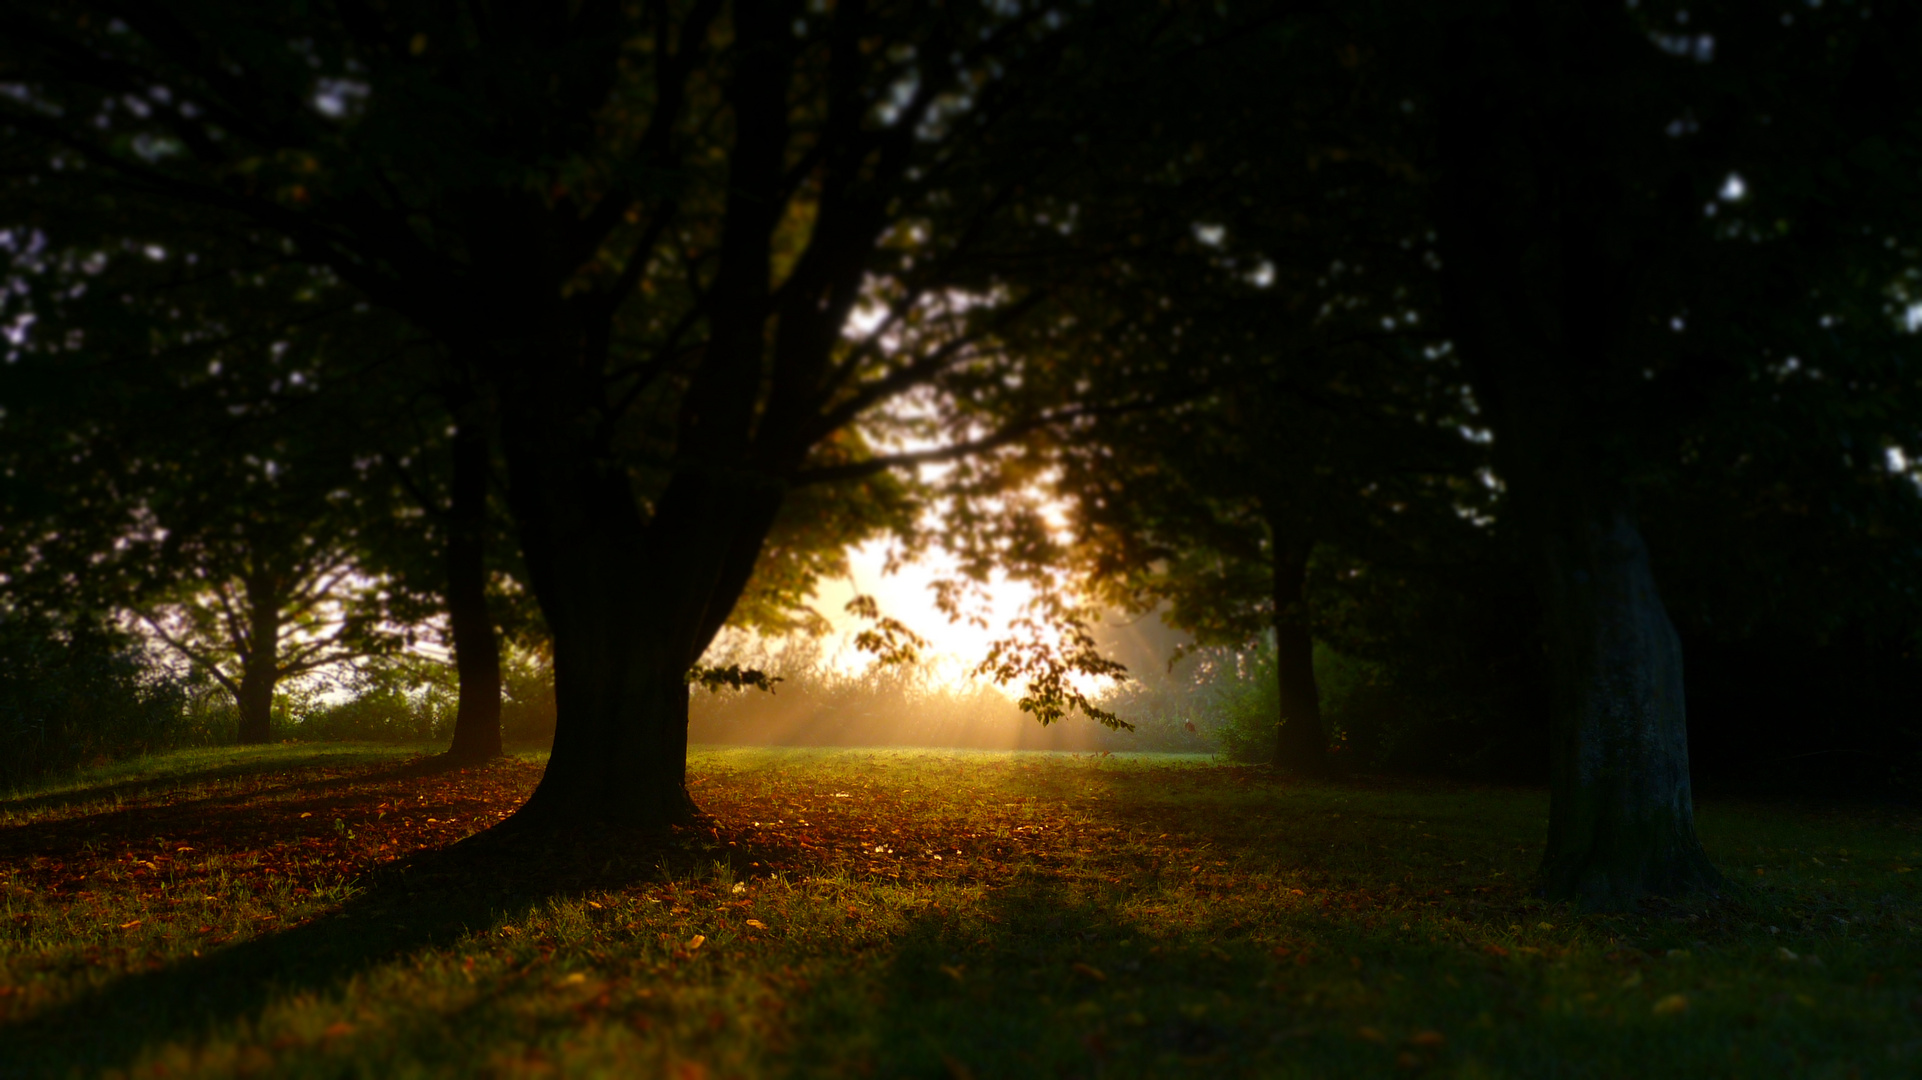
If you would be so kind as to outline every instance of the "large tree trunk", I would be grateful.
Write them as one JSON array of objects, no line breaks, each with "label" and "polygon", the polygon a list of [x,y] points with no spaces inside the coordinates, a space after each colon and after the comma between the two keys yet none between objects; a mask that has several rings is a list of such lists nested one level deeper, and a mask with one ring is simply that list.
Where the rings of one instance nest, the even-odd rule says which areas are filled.
[{"label": "large tree trunk", "polygon": [[[566,547],[567,557],[532,570],[553,632],[558,725],[546,772],[519,817],[534,824],[606,823],[648,827],[685,822],[696,814],[685,788],[689,672],[737,601],[780,500],[770,492],[751,497],[724,485],[692,480],[673,484],[644,535],[631,549],[608,537],[583,536]],[[620,507],[608,505],[610,516],[621,517]]]},{"label": "large tree trunk", "polygon": [[1649,210],[1642,180],[1628,175],[1637,141],[1660,140],[1660,125],[1629,114],[1628,58],[1647,47],[1617,9],[1521,5],[1514,11],[1454,25],[1447,46],[1451,77],[1442,96],[1440,212],[1444,290],[1452,331],[1494,432],[1497,465],[1510,490],[1501,517],[1521,542],[1542,604],[1551,672],[1551,826],[1541,875],[1547,894],[1597,908],[1619,908],[1648,893],[1679,893],[1716,880],[1694,830],[1687,760],[1680,645],[1660,599],[1622,477],[1633,465],[1623,455],[1636,422],[1631,388],[1641,385],[1635,335],[1649,322],[1640,291],[1672,228],[1688,228]]},{"label": "large tree trunk", "polygon": [[1644,894],[1673,895],[1710,885],[1719,880],[1697,838],[1693,822],[1680,642],[1657,592],[1646,548],[1633,519],[1622,504],[1570,501],[1537,526],[1538,591],[1544,607],[1552,677],[1552,803],[1542,876],[1550,895],[1577,899],[1591,908],[1621,908]]},{"label": "large tree trunk", "polygon": [[453,475],[446,550],[447,604],[458,678],[458,705],[449,759],[456,762],[479,762],[502,755],[501,728],[501,674],[498,639],[486,599],[486,570],[484,558],[488,457],[486,428],[470,417],[463,417],[457,425],[453,446]]},{"label": "large tree trunk", "polygon": [[1316,776],[1327,770],[1327,744],[1313,662],[1313,639],[1304,619],[1303,596],[1311,545],[1306,543],[1285,544],[1277,531],[1275,538],[1273,574],[1274,623],[1280,709],[1275,762],[1278,769]]},{"label": "large tree trunk", "polygon": [[783,490],[750,462],[720,468],[712,459],[683,461],[648,514],[636,498],[627,470],[611,449],[580,434],[589,430],[560,386],[521,373],[540,370],[530,364],[507,367],[500,400],[501,429],[509,476],[509,498],[531,582],[553,638],[557,717],[555,739],[544,777],[516,819],[523,824],[572,828],[596,824],[657,826],[687,821],[696,813],[684,784],[689,671],[734,608],[781,502]]},{"label": "large tree trunk", "polygon": [[281,595],[276,575],[262,571],[253,571],[243,580],[248,620],[246,650],[242,657],[242,673],[236,693],[238,716],[238,742],[244,745],[264,744],[270,741],[273,695],[278,679],[278,647]]}]

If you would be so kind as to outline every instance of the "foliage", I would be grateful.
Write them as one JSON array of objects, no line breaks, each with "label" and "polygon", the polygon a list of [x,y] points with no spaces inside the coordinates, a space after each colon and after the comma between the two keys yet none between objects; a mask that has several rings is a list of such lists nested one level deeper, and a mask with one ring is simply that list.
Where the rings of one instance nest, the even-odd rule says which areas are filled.
[{"label": "foliage", "polygon": [[87,763],[100,763],[178,745],[191,696],[185,683],[153,665],[134,638],[98,620],[75,619],[62,624],[15,613],[0,615],[0,789],[7,789]]},{"label": "foliage", "polygon": [[[741,694],[728,689],[694,695],[688,737],[696,743],[807,746],[896,746],[1071,750],[1100,752],[1153,751],[1208,752],[1209,742],[1178,730],[1180,721],[1145,729],[1112,728],[1072,717],[1045,727],[1036,725],[1007,693],[965,670],[873,660],[858,668],[845,667],[813,639],[788,639],[778,643],[742,633],[722,637],[708,661],[762,672],[780,683],[775,694]],[[1107,695],[1097,699],[1099,708],[1118,712],[1137,725],[1142,717],[1135,698]]]},{"label": "foliage", "polygon": [[544,749],[552,743],[557,715],[551,653],[542,648],[510,644],[502,650],[502,681],[503,701],[501,717],[503,743],[511,747]]},{"label": "foliage", "polygon": [[1711,850],[1750,884],[1733,895],[1596,918],[1533,898],[1527,885],[1542,795],[1439,785],[1275,784],[1261,772],[1140,758],[978,753],[696,752],[692,785],[722,819],[654,842],[601,845],[587,857],[551,844],[453,846],[518,805],[539,767],[522,761],[466,772],[420,773],[394,748],[280,747],[181,754],[89,771],[80,781],[0,801],[0,894],[11,917],[0,942],[0,1022],[11,1068],[30,1076],[123,1069],[130,1074],[616,1073],[673,1076],[1167,1074],[1190,1068],[1262,1076],[1459,1075],[1912,1075],[1918,1063],[1918,947],[1905,914],[1917,899],[1914,813],[1706,804],[1701,827]]},{"label": "foliage", "polygon": [[351,698],[329,704],[313,704],[296,714],[286,729],[289,737],[304,741],[373,741],[406,743],[445,742],[452,734],[459,686],[451,666],[432,658],[405,654],[360,664],[337,689],[351,691]]}]

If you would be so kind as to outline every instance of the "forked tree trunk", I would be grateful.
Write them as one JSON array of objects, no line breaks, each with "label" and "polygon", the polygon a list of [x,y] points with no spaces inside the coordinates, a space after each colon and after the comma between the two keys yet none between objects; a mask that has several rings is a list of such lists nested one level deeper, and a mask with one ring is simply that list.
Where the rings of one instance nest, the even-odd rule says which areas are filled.
[{"label": "forked tree trunk", "polygon": [[1305,543],[1283,544],[1277,532],[1273,570],[1273,593],[1277,675],[1280,702],[1275,763],[1278,769],[1309,775],[1321,775],[1327,768],[1327,744],[1313,662],[1313,639],[1304,618],[1303,597],[1311,545]]},{"label": "forked tree trunk", "polygon": [[281,596],[275,575],[257,571],[248,574],[243,581],[248,618],[246,649],[242,656],[242,671],[235,696],[238,714],[238,742],[244,745],[258,745],[270,742],[273,695],[278,679],[278,644]]},{"label": "forked tree trunk", "polygon": [[[542,604],[553,625],[556,708],[561,718],[544,777],[519,816],[531,823],[574,825],[590,822],[647,827],[687,822],[697,811],[685,788],[689,692],[687,675],[738,600],[779,500],[759,499],[755,507],[717,491],[704,509],[663,504],[636,556],[588,559],[577,555],[550,577]],[[552,610],[566,610],[564,619],[553,623]]]},{"label": "forked tree trunk", "polygon": [[626,470],[603,451],[569,436],[579,427],[555,420],[563,405],[531,389],[502,397],[502,431],[510,478],[509,495],[533,587],[552,633],[557,714],[555,741],[542,780],[516,818],[519,824],[573,829],[600,824],[651,827],[690,821],[696,810],[685,789],[688,689],[685,677],[727,617],[744,588],[781,500],[781,491],[748,466],[727,470],[690,463],[677,473],[646,517],[635,499]]},{"label": "forked tree trunk", "polygon": [[1719,879],[1700,845],[1693,822],[1680,642],[1656,589],[1645,544],[1631,515],[1620,503],[1570,501],[1537,527],[1538,589],[1545,615],[1552,676],[1552,796],[1549,833],[1542,871],[1545,891],[1599,909],[1620,909],[1646,894],[1673,895],[1712,885]]},{"label": "forked tree trunk", "polygon": [[449,759],[458,763],[483,761],[501,756],[501,675],[498,638],[487,603],[484,552],[488,447],[485,427],[467,417],[457,424],[453,447],[453,475],[446,550],[447,604],[458,678],[458,705]]}]

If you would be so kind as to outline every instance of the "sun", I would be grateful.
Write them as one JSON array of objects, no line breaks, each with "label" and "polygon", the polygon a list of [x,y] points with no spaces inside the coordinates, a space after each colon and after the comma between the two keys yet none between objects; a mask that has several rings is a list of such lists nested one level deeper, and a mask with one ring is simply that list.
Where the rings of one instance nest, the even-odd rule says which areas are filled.
[{"label": "sun", "polygon": [[994,685],[990,680],[972,674],[997,638],[1003,637],[1035,593],[1029,585],[997,576],[988,586],[977,613],[985,625],[952,621],[935,605],[933,584],[956,573],[954,560],[936,552],[887,572],[888,548],[886,541],[873,541],[848,550],[849,575],[824,581],[815,588],[816,606],[832,624],[821,651],[828,664],[841,671],[863,671],[873,658],[855,647],[853,638],[868,624],[845,610],[849,601],[859,594],[874,597],[881,613],[900,622],[928,642],[917,664],[926,682],[933,687],[962,689],[981,684]]}]

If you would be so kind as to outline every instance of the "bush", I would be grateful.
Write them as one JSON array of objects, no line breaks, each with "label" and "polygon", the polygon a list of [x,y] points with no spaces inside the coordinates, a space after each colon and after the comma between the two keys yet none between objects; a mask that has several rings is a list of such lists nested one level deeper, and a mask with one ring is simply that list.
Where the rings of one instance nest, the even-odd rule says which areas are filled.
[{"label": "bush", "polygon": [[428,742],[451,739],[458,698],[457,678],[450,665],[415,656],[369,661],[356,670],[346,684],[355,693],[351,699],[320,705],[311,689],[292,688],[276,697],[276,719],[285,737],[306,741]]},{"label": "bush", "polygon": [[[1334,767],[1374,769],[1384,765],[1410,715],[1402,707],[1382,664],[1346,655],[1317,642],[1313,661],[1331,762]],[[1214,733],[1224,755],[1242,763],[1267,763],[1273,761],[1280,708],[1276,653],[1272,641],[1266,640],[1249,652],[1216,654],[1211,692]]]},{"label": "bush", "polygon": [[551,657],[544,651],[508,646],[502,652],[503,704],[501,718],[503,743],[509,747],[544,749],[552,745],[557,714]]},{"label": "bush", "polygon": [[1233,761],[1264,764],[1273,761],[1280,708],[1276,653],[1272,643],[1264,640],[1257,648],[1241,653],[1219,652],[1214,665],[1209,695],[1215,736],[1223,754]]},{"label": "bush", "polygon": [[62,623],[13,615],[0,617],[0,786],[12,787],[91,762],[104,762],[173,745],[189,729],[179,721],[189,712],[190,692],[182,680],[150,661],[130,636],[104,623],[80,618]]}]

